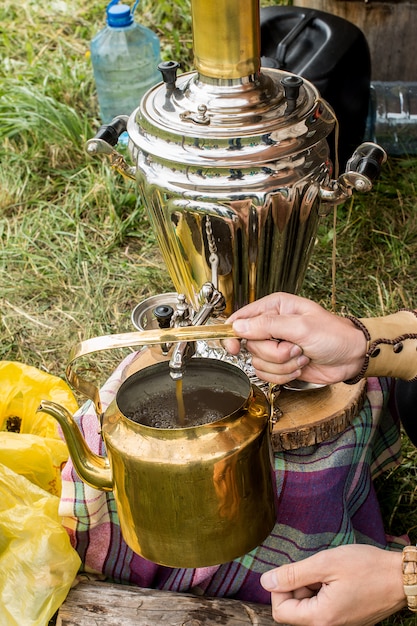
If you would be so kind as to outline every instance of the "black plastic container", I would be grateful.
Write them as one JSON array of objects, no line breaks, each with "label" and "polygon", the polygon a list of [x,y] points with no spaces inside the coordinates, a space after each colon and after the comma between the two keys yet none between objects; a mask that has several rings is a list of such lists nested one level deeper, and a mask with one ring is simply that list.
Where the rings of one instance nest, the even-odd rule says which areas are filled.
[{"label": "black plastic container", "polygon": [[[275,6],[262,8],[260,13],[261,39],[261,62],[263,66],[284,69],[307,79],[317,87],[322,97],[333,107],[339,123],[339,140],[338,157],[342,169],[357,146],[362,142],[364,137],[370,97],[371,63],[369,48],[365,36],[359,28],[345,19],[317,10],[293,6]],[[335,161],[334,146],[334,135],[329,140],[332,157]]]}]

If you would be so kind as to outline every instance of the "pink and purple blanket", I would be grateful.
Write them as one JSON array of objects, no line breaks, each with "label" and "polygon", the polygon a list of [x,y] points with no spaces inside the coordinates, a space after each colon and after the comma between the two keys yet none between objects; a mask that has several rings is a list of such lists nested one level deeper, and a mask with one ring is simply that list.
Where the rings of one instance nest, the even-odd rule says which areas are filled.
[{"label": "pink and purple blanket", "polygon": [[[230,597],[262,603],[270,603],[269,594],[260,586],[259,579],[263,572],[284,563],[302,559],[317,551],[348,543],[367,543],[382,547],[401,547],[407,543],[407,538],[388,538],[385,533],[372,479],[400,461],[400,434],[398,422],[388,408],[390,379],[368,379],[367,396],[362,410],[342,434],[321,444],[288,452],[274,453],[274,467],[278,507],[275,527],[264,543],[249,553],[231,562],[212,567],[193,569],[174,569],[154,564],[137,555],[126,545],[121,534],[113,495],[90,488],[77,477],[70,460],[63,471],[63,488],[60,506],[60,513],[73,545],[81,557],[85,571],[96,572],[112,581],[144,587],[183,592],[195,590],[210,596]],[[96,415],[89,401],[78,412],[77,421],[91,449],[98,454],[104,453]],[[122,380],[124,368],[135,355],[131,355],[121,363],[100,390],[104,410],[113,398]]]}]

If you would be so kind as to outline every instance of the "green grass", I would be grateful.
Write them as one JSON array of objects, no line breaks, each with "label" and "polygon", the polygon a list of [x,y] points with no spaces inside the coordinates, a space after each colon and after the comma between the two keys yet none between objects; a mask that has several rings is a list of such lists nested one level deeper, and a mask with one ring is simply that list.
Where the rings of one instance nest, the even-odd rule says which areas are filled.
[{"label": "green grass", "polygon": [[[2,0],[0,14],[0,359],[21,361],[63,377],[70,347],[77,341],[97,335],[134,330],[129,317],[134,306],[146,296],[173,289],[133,182],[125,181],[102,160],[89,158],[83,146],[100,125],[88,52],[90,38],[102,27],[106,2],[84,3],[79,0]],[[334,299],[336,310],[363,316],[390,313],[402,306],[416,306],[417,280],[417,211],[416,207],[417,157],[389,160],[371,194],[355,196],[338,209],[335,227],[332,215],[323,220],[302,292],[331,308]],[[387,527],[395,534],[409,533],[416,540],[417,515],[415,511],[416,451],[404,437],[405,463],[379,480],[378,487]],[[179,60],[186,71],[191,65],[190,0],[162,1],[141,0],[141,21],[155,29],[162,41],[163,58]],[[122,354],[102,354],[94,364],[102,379],[110,373]],[[405,613],[387,620],[386,624],[415,624]],[[336,259],[335,281],[332,272],[332,254]]]},{"label": "green grass", "polygon": [[339,310],[347,310],[356,315],[381,315],[393,312],[399,308],[415,306],[417,271],[415,260],[417,252],[417,215],[416,204],[417,158],[408,157],[403,159],[390,159],[383,169],[381,176],[370,193],[365,195],[354,194],[353,198],[337,209],[337,225],[335,231],[331,216],[322,224],[316,248],[304,287],[305,293],[329,302],[329,286],[332,282],[331,254],[336,233],[336,299]]}]

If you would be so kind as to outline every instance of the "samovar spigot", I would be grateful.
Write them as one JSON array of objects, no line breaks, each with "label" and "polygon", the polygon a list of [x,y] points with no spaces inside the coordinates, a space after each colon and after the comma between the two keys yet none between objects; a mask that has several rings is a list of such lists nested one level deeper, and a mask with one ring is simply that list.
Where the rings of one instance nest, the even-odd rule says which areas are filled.
[{"label": "samovar spigot", "polygon": [[[184,315],[186,308],[185,296],[179,296],[180,300],[180,306],[173,318],[173,325],[179,325],[183,326],[188,325],[198,326],[206,323],[210,317],[217,317],[225,308],[225,299],[222,293],[214,287],[212,283],[206,282],[200,290],[199,299],[203,303],[192,319],[188,315]],[[177,343],[174,349],[169,363],[170,375],[173,380],[177,380],[183,377],[188,360],[196,353],[196,343],[193,341]]]},{"label": "samovar spigot", "polygon": [[[182,341],[176,345],[172,353],[169,364],[170,375],[173,380],[177,380],[183,377],[186,363],[195,353],[195,342],[190,342]],[[172,326],[190,326],[192,322],[190,315],[190,309],[184,294],[178,294],[176,309],[172,318],[171,323]]]},{"label": "samovar spigot", "polygon": [[189,359],[195,354],[196,349],[195,342],[186,342],[184,341],[177,344],[174,350],[169,363],[170,375],[173,380],[177,380],[182,378],[186,369],[186,364]]}]

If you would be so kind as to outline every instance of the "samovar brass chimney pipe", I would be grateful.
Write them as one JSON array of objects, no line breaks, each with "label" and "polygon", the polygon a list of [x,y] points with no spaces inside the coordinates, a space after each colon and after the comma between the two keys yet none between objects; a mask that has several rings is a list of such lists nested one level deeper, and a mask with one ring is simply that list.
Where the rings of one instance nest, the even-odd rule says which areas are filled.
[{"label": "samovar brass chimney pipe", "polygon": [[214,2],[203,0],[192,0],[191,4],[192,20],[192,25],[194,36],[194,64],[201,77],[205,77],[219,81],[233,80],[252,76],[258,74],[260,70],[260,35],[259,0],[221,0]]}]

